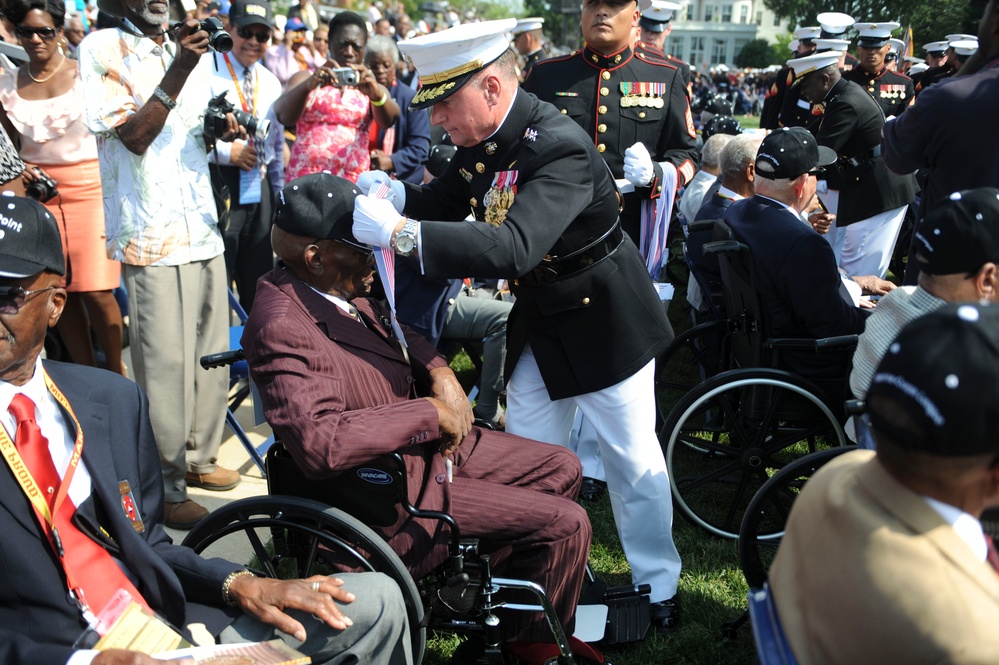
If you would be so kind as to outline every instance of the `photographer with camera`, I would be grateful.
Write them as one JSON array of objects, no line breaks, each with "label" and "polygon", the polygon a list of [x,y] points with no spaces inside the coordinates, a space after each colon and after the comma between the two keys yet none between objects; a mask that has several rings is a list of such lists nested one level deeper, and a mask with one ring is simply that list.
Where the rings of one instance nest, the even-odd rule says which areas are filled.
[{"label": "photographer with camera", "polygon": [[[108,255],[120,261],[129,298],[130,335],[134,377],[149,395],[149,413],[159,451],[165,488],[165,523],[172,528],[192,528],[208,511],[187,497],[187,484],[214,490],[228,490],[240,482],[239,474],[216,465],[223,430],[228,383],[225,373],[192,371],[201,356],[228,348],[228,314],[224,250],[210,178],[203,116],[211,98],[213,63],[208,49],[232,40],[215,19],[189,19],[167,30],[168,10],[163,0],[98,0],[101,11],[121,18],[118,28],[95,31],[81,42],[79,62],[83,77],[87,127],[96,135],[103,191]],[[247,137],[230,112],[220,141]]]},{"label": "photographer with camera", "polygon": [[107,258],[101,184],[96,142],[85,124],[82,111],[84,105],[83,84],[76,61],[63,56],[58,46],[65,22],[64,0],[50,0],[44,5],[26,0],[9,0],[5,13],[14,26],[14,35],[28,56],[27,64],[0,74],[0,121],[17,146],[26,167],[21,176],[26,195],[43,202],[60,225],[66,268],[63,284],[68,293],[65,311],[57,326],[72,362],[93,366],[98,364],[91,334],[92,328],[105,358],[105,367],[111,372],[126,374],[122,358],[123,325],[121,311],[111,291],[120,285],[120,262]]},{"label": "photographer with camera", "polygon": [[355,182],[359,174],[370,169],[369,132],[373,118],[382,127],[392,127],[400,115],[399,106],[391,97],[388,89],[377,81],[373,73],[363,63],[363,54],[368,38],[367,28],[363,17],[353,12],[345,11],[334,16],[329,23],[330,58],[314,72],[299,72],[290,79],[284,94],[274,103],[274,111],[279,122],[286,126],[296,125],[296,140],[291,149],[291,156],[286,172],[286,182],[305,175],[326,170]]},{"label": "photographer with camera", "polygon": [[231,108],[240,124],[246,129],[249,138],[228,143],[218,143],[208,158],[219,165],[209,168],[216,191],[226,187],[231,197],[229,221],[223,232],[228,283],[235,281],[241,305],[249,312],[252,307],[257,279],[274,266],[270,243],[271,211],[273,192],[283,187],[284,172],[283,153],[283,131],[273,114],[272,105],[282,92],[282,86],[276,77],[261,64],[273,26],[273,13],[269,0],[235,0],[230,9],[227,31],[233,42],[232,52],[212,54],[216,64],[211,86],[213,102],[224,94],[221,105],[212,104],[206,118],[206,134],[211,138],[217,130],[212,127],[224,128],[225,109]]}]

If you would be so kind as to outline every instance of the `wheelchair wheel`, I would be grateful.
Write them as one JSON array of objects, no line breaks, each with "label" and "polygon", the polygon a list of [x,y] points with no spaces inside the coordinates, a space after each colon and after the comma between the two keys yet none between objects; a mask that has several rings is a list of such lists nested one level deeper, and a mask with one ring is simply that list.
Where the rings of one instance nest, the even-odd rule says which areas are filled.
[{"label": "wheelchair wheel", "polygon": [[415,583],[396,553],[370,528],[346,513],[318,502],[290,496],[262,496],[235,501],[213,512],[193,528],[182,543],[205,556],[223,556],[212,552],[225,551],[225,558],[232,560],[234,552],[257,575],[275,578],[296,578],[325,573],[334,574],[338,571],[382,572],[395,580],[402,592],[409,616],[414,663],[419,664],[424,656],[426,631],[423,621],[424,608]]},{"label": "wheelchair wheel", "polygon": [[763,484],[748,506],[740,529],[738,542],[740,565],[750,588],[761,588],[766,580],[768,571],[781,540],[791,507],[804,485],[824,464],[843,453],[857,449],[851,445],[822,450],[802,457],[788,464]]},{"label": "wheelchair wheel", "polygon": [[[705,322],[687,330],[675,338],[657,359],[656,367],[657,406],[659,423],[665,424],[672,410],[681,398],[706,379],[718,373],[722,364],[725,335],[726,322],[721,320]],[[661,439],[663,432],[662,427],[659,433]]]},{"label": "wheelchair wheel", "polygon": [[846,444],[841,424],[823,400],[821,391],[808,381],[779,370],[765,369],[740,369],[725,372],[707,380],[685,396],[673,410],[664,429],[668,434],[666,458],[674,500],[681,512],[695,524],[718,536],[736,539],[749,501],[771,476],[792,461],[809,453]]}]

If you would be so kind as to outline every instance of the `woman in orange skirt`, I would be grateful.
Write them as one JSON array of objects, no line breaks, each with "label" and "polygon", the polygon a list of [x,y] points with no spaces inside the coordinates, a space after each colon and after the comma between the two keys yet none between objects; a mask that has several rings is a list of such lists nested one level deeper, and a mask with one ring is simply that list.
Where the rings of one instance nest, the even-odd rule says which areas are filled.
[{"label": "woman in orange skirt", "polygon": [[[92,326],[106,359],[106,369],[126,375],[122,359],[122,315],[112,292],[120,283],[120,263],[107,259],[103,207],[96,141],[85,126],[83,89],[76,61],[68,59],[59,48],[66,13],[63,0],[9,0],[4,13],[11,20],[18,43],[25,49],[30,61],[18,69],[0,73],[0,119],[27,166],[22,177],[28,194],[40,197],[59,223],[67,263],[64,283],[69,295],[58,329],[74,362],[97,365],[90,332]],[[46,179],[54,180],[57,193],[46,201]]]}]

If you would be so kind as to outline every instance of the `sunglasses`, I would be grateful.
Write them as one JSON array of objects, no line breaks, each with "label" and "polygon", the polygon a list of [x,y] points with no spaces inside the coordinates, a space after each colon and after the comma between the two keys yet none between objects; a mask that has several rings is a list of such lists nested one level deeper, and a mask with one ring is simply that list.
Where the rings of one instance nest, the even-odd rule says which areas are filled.
[{"label": "sunglasses", "polygon": [[25,304],[29,297],[57,288],[58,287],[52,286],[34,290],[26,290],[22,287],[18,286],[14,286],[4,288],[0,287],[0,314],[16,314]]},{"label": "sunglasses", "polygon": [[44,41],[52,41],[57,35],[57,29],[49,27],[39,28],[33,28],[20,26],[16,26],[14,30],[16,36],[21,39],[29,40],[32,36],[37,35]]},{"label": "sunglasses", "polygon": [[240,28],[236,31],[239,37],[246,40],[255,39],[258,43],[262,44],[266,43],[270,40],[271,36],[269,32],[255,32],[247,28]]},{"label": "sunglasses", "polygon": [[809,175],[817,177],[825,173],[826,169],[822,167],[817,167],[805,173]]}]

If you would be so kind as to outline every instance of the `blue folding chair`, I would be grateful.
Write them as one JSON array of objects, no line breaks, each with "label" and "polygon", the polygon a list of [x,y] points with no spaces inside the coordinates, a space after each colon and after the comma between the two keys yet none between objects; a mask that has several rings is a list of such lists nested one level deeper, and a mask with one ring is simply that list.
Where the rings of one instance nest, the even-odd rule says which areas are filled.
[{"label": "blue folding chair", "polygon": [[[242,359],[229,365],[230,379],[230,389],[242,382],[243,384],[231,398],[227,408],[226,423],[243,446],[266,479],[266,471],[264,457],[267,451],[274,442],[274,435],[269,436],[260,446],[254,446],[247,434],[236,418],[235,412],[250,393],[252,389],[249,379],[249,371],[247,362]],[[246,321],[247,314],[230,288],[228,295],[230,307],[239,319],[240,325],[230,326],[229,337],[229,350],[241,349],[241,339]]]},{"label": "blue folding chair", "polygon": [[748,610],[758,657],[760,665],[796,665],[797,662],[784,634],[768,583],[765,582],[762,588],[750,589],[748,596]]}]

